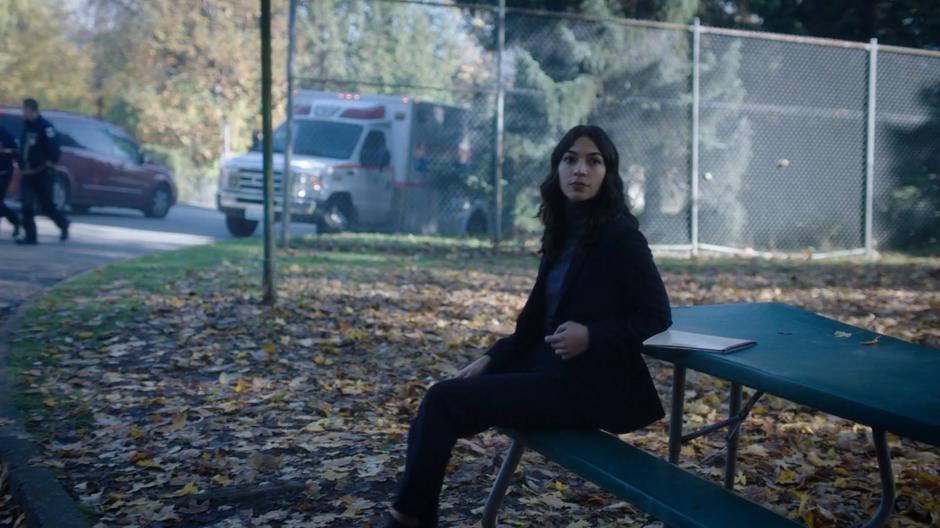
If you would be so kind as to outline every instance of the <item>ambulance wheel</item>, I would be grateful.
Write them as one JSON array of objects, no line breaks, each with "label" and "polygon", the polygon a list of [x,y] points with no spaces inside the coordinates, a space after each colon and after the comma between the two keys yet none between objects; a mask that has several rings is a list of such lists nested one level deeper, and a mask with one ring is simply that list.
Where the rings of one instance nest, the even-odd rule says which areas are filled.
[{"label": "ambulance wheel", "polygon": [[350,231],[355,228],[357,217],[357,212],[347,196],[340,197],[331,199],[326,205],[324,211],[317,221],[318,233],[338,233]]}]

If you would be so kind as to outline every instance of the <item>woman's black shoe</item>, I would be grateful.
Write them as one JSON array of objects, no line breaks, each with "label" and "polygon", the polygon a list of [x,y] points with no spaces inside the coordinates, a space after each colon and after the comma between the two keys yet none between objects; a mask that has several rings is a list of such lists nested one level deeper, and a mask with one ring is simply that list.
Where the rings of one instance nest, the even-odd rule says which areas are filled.
[{"label": "woman's black shoe", "polygon": [[24,238],[20,239],[15,239],[15,243],[19,245],[37,245],[38,243],[37,239],[29,239]]}]

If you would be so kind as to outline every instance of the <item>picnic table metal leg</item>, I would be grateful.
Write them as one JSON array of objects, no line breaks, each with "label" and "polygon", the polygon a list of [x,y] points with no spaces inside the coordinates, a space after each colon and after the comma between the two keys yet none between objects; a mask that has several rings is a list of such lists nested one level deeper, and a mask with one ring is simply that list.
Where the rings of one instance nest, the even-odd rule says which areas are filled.
[{"label": "picnic table metal leg", "polygon": [[883,491],[881,501],[878,509],[874,516],[865,524],[863,528],[878,528],[884,525],[891,513],[893,509],[895,497],[895,483],[885,431],[881,429],[872,428],[872,432],[879,468]]},{"label": "picnic table metal leg", "polygon": [[686,377],[686,369],[684,366],[674,365],[673,372],[672,398],[669,431],[669,440],[668,459],[670,463],[676,464],[678,461],[682,443],[682,435],[685,391]]},{"label": "picnic table metal leg", "polygon": [[[729,430],[726,443],[726,454],[725,463],[724,486],[728,489],[733,489],[736,465],[736,457],[738,448],[740,425],[740,421],[736,424],[733,424]],[[741,410],[742,390],[742,385],[732,381],[729,399],[729,420],[732,420],[739,416]]]},{"label": "picnic table metal leg", "polygon": [[520,460],[525,448],[523,443],[518,440],[513,440],[510,448],[503,462],[485,505],[483,515],[482,524],[483,528],[495,528],[497,513],[506,492],[512,476]]}]

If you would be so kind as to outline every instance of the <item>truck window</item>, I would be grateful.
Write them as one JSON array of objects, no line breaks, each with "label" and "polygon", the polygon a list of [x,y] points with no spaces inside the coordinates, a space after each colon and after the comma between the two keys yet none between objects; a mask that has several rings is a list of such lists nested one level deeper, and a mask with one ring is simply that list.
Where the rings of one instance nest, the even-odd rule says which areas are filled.
[{"label": "truck window", "polygon": [[[341,159],[349,159],[358,142],[362,132],[362,126],[353,124],[311,120],[294,120],[293,152],[295,155],[312,156]],[[275,132],[273,138],[274,153],[283,153],[286,140],[286,125],[281,125]]]}]

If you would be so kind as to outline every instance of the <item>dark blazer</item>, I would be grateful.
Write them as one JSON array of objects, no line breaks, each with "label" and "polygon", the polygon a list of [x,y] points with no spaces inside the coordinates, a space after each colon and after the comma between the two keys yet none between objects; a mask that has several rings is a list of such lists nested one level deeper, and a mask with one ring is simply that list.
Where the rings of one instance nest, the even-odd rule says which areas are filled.
[{"label": "dark blazer", "polygon": [[8,175],[12,172],[13,166],[13,161],[16,155],[17,146],[13,137],[2,127],[0,127],[0,176]]},{"label": "dark blazer", "polygon": [[54,170],[56,165],[60,158],[60,150],[54,126],[41,115],[32,121],[24,121],[23,133],[20,144],[19,163],[21,174],[26,175],[43,172],[50,169]]},{"label": "dark blazer", "polygon": [[583,323],[589,329],[589,348],[583,353],[562,363],[563,390],[569,391],[579,410],[591,425],[617,433],[629,432],[663,418],[664,411],[642,355],[642,341],[671,326],[671,312],[668,297],[645,238],[629,219],[619,215],[601,226],[595,243],[577,247],[563,283],[561,296],[554,320],[545,323],[545,282],[550,263],[542,259],[535,285],[517,321],[514,333],[496,342],[486,353],[492,358],[486,372],[511,370],[510,365],[526,362],[534,349],[544,342],[544,337],[564,321]]}]

